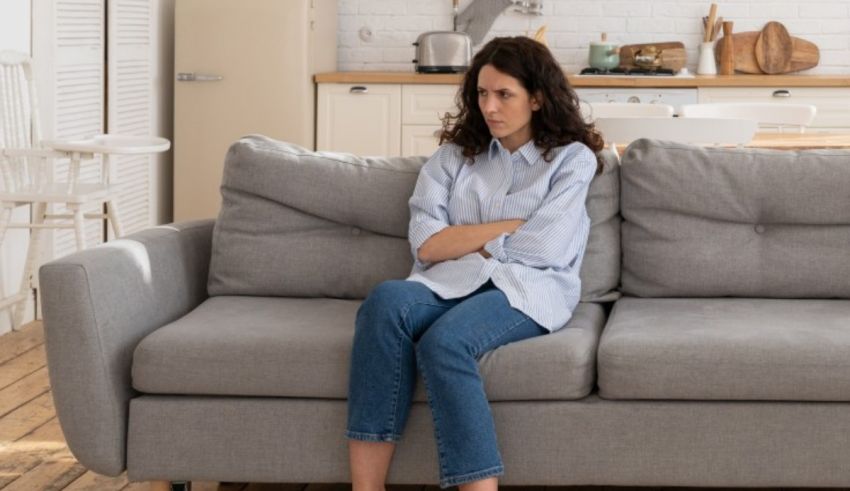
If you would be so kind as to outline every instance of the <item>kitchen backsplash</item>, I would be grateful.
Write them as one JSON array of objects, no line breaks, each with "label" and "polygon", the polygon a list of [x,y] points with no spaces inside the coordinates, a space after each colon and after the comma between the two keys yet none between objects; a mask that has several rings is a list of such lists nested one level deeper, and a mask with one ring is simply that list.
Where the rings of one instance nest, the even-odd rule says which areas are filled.
[{"label": "kitchen backsplash", "polygon": [[[607,1],[543,0],[543,16],[532,16],[506,11],[496,21],[487,37],[532,34],[541,26],[547,25],[546,39],[556,58],[568,72],[576,72],[587,65],[588,43],[599,39],[600,33],[607,32],[609,42],[628,44],[662,41],[681,41],[686,45],[689,70],[695,71],[702,31],[701,18],[708,15],[710,2],[696,1]],[[343,71],[368,70],[413,71],[414,49],[411,44],[421,32],[431,30],[450,30],[452,26],[451,0],[339,0],[338,68]],[[850,0],[826,2],[787,2],[748,0],[731,0],[718,3],[718,16],[734,21],[734,32],[760,30],[766,22],[773,20],[783,22],[791,35],[814,42],[820,49],[820,65],[804,73],[850,73]],[[464,9],[472,0],[461,0],[460,11]]]}]

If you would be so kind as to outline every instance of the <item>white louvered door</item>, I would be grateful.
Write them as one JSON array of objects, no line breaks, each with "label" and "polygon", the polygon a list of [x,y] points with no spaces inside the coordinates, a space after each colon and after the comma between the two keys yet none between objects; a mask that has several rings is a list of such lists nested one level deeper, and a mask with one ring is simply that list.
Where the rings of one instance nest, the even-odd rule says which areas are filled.
[{"label": "white louvered door", "polygon": [[[171,77],[170,60],[163,60],[163,53],[171,51],[168,12],[173,10],[173,0],[33,0],[33,55],[40,96],[44,138],[69,139],[84,138],[103,133],[143,136],[170,136],[170,128],[163,124],[170,99],[170,86],[162,86],[162,76]],[[118,206],[125,233],[132,233],[170,219],[170,207],[159,195],[169,193],[170,153],[151,155],[112,157],[120,189]],[[57,257],[76,251],[73,231],[54,231],[48,257]],[[104,241],[103,222],[89,220],[86,226],[87,247]],[[100,162],[89,162],[83,164],[82,179],[100,180]],[[67,172],[68,162],[59,162],[54,172]],[[96,204],[88,213],[103,212]],[[158,93],[154,93],[154,83],[159,83]]]},{"label": "white louvered door", "polygon": [[[107,99],[108,114],[107,121],[107,133],[140,136],[153,136],[154,130],[155,107],[153,90],[154,22],[153,0],[108,0]],[[153,155],[112,156],[120,187],[119,212],[125,235],[158,224],[156,213],[157,209]]]},{"label": "white louvered door", "polygon": [[[104,132],[105,50],[105,0],[33,0],[33,59],[39,93],[43,137],[47,139],[76,139],[89,137]],[[48,257],[58,257],[76,251],[73,230],[52,231]],[[86,225],[86,242],[89,247],[103,242],[103,224],[91,219]],[[97,181],[100,177],[100,162],[86,161],[81,168],[81,179]],[[56,175],[67,175],[68,161],[59,161],[55,168]],[[96,204],[83,210],[88,213],[96,213],[101,211]],[[66,213],[65,207],[55,207],[53,212]]]}]

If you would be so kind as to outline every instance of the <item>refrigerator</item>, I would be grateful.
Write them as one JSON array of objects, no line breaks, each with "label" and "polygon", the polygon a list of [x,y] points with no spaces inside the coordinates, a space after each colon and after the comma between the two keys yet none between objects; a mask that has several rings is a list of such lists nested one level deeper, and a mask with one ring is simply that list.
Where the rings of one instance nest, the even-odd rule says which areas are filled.
[{"label": "refrigerator", "polygon": [[177,0],[175,4],[174,103],[174,183],[173,187],[174,221],[217,217],[221,199],[219,190],[227,147],[242,136],[255,133],[290,142],[310,149],[315,149],[315,88],[313,74],[337,70],[337,0]]}]

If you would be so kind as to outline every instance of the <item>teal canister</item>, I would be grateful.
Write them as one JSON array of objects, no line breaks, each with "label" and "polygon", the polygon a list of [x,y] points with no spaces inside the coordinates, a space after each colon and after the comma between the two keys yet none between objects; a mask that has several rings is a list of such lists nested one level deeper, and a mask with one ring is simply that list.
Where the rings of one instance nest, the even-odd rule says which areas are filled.
[{"label": "teal canister", "polygon": [[590,67],[598,69],[607,70],[618,67],[620,62],[619,51],[619,47],[612,43],[608,43],[606,33],[602,33],[600,42],[590,42],[589,61]]}]

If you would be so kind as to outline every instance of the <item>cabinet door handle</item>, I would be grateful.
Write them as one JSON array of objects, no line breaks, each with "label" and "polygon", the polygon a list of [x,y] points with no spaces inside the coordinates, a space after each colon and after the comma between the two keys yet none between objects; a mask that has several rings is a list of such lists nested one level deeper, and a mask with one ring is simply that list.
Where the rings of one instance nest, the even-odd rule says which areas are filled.
[{"label": "cabinet door handle", "polygon": [[206,82],[219,81],[223,80],[223,76],[215,75],[201,74],[181,72],[176,75],[176,81],[199,81]]},{"label": "cabinet door handle", "polygon": [[791,95],[790,91],[785,89],[780,89],[782,90],[776,90],[772,93],[773,97],[785,97],[783,98],[791,97]]},{"label": "cabinet door handle", "polygon": [[368,88],[364,86],[352,86],[349,92],[353,94],[363,94],[368,93]]}]

